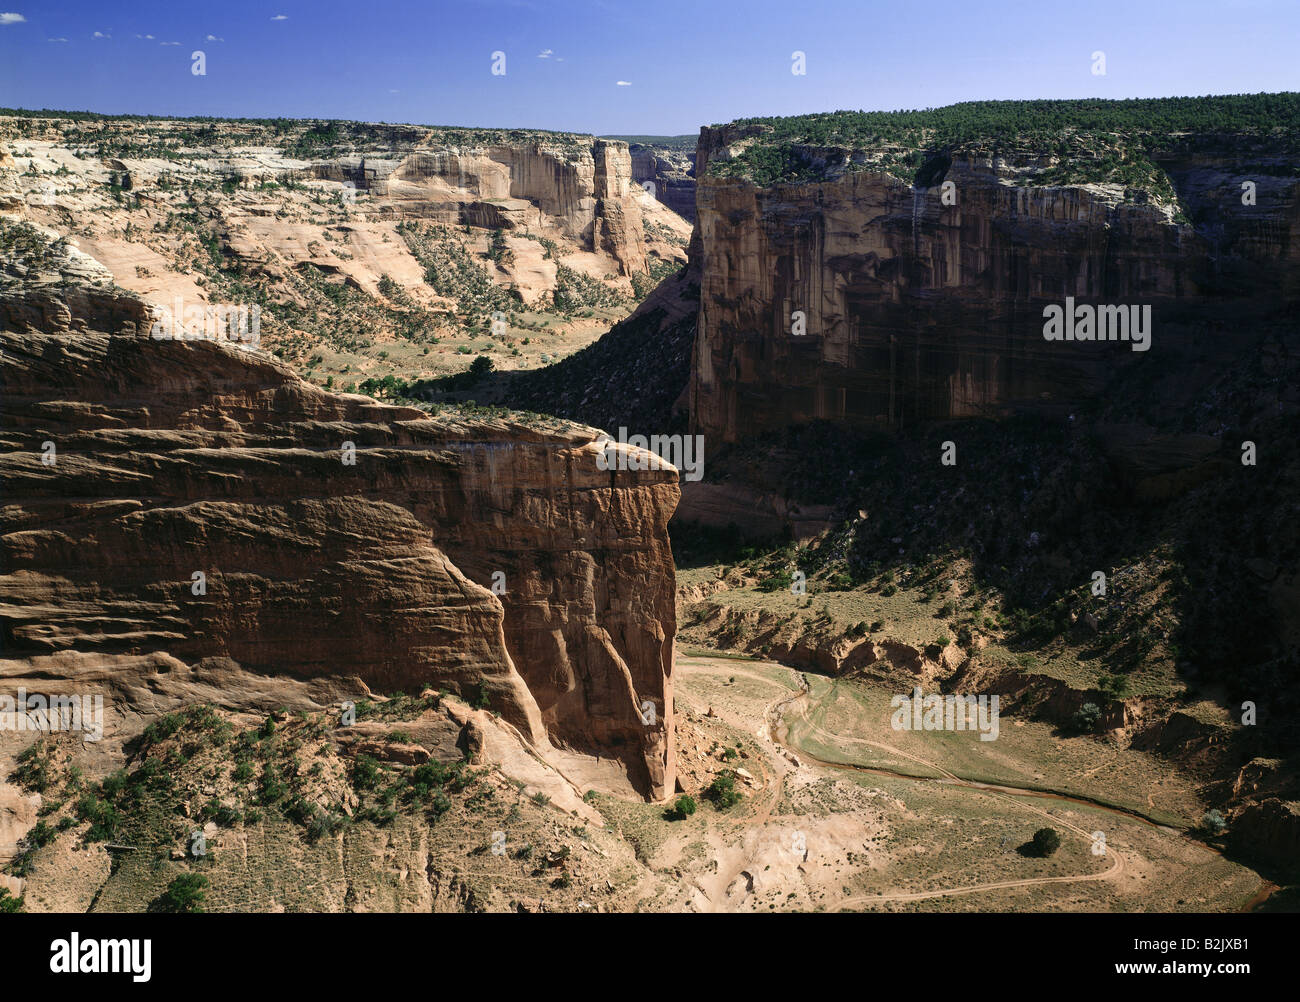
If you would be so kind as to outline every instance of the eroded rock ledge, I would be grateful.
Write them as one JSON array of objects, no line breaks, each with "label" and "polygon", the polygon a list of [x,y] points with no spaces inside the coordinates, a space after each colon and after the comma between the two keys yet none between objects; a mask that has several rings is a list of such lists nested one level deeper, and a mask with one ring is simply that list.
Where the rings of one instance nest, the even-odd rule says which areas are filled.
[{"label": "eroded rock ledge", "polygon": [[[565,424],[440,416],[317,389],[265,355],[209,341],[160,341],[140,332],[139,314],[124,307],[91,312],[87,331],[19,322],[11,309],[3,342],[3,653],[0,680],[6,690],[54,691],[60,678],[103,688],[110,721],[162,711],[214,686],[229,706],[265,707],[310,681],[317,696],[441,687],[488,704],[535,745],[550,742],[619,762],[633,788],[656,800],[672,793],[673,565],[665,526],[679,498],[676,471],[602,472],[596,466],[595,429]],[[640,709],[648,699],[656,709],[648,726]],[[206,594],[194,594],[195,573],[204,574]],[[355,445],[355,464],[343,462],[347,442]]]}]

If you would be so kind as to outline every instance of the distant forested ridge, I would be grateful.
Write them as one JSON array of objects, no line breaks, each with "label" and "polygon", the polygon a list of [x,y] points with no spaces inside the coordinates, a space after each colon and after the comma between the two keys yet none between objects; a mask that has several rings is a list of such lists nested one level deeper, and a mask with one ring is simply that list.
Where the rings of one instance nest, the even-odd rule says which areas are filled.
[{"label": "distant forested ridge", "polygon": [[925,161],[937,155],[1036,156],[1076,162],[1097,161],[1080,176],[1068,166],[1052,175],[1052,165],[1044,165],[1039,183],[1068,183],[1079,180],[1114,180],[1140,187],[1161,187],[1151,168],[1152,154],[1220,136],[1253,137],[1280,153],[1300,152],[1300,92],[1267,94],[1115,100],[1099,99],[965,102],[941,108],[886,112],[841,111],[781,118],[749,118],[713,128],[744,136],[744,149],[731,158],[721,157],[710,160],[709,175],[745,178],[761,185],[810,180],[844,171],[882,169],[911,182]]},{"label": "distant forested ridge", "polygon": [[697,141],[697,133],[692,133],[687,135],[668,136],[662,135],[606,135],[599,138],[626,142],[630,145],[640,145],[672,150],[687,151],[694,151]]},{"label": "distant forested ridge", "polygon": [[[287,156],[309,159],[342,155],[391,146],[411,146],[420,142],[435,148],[473,148],[534,142],[577,150],[591,145],[592,135],[531,129],[477,128],[404,123],[366,122],[337,119],[179,117],[132,114],[109,115],[84,111],[38,110],[0,108],[0,138],[39,138],[53,127],[61,132],[64,145],[92,145],[99,156],[165,157],[179,149],[256,145],[278,148]],[[138,126],[152,123],[159,125],[153,132]]]}]

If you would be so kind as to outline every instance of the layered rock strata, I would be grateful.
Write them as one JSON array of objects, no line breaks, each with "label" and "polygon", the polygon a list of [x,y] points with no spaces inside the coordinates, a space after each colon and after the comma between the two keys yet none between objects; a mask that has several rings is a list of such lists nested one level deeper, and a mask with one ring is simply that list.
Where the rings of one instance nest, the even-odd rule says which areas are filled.
[{"label": "layered rock strata", "polygon": [[506,418],[441,417],[318,389],[263,353],[212,341],[155,340],[148,335],[143,303],[100,289],[52,311],[10,295],[3,320],[3,658],[0,674],[6,692],[24,680],[57,692],[59,679],[99,680],[108,697],[147,703],[133,712],[162,711],[199,682],[238,675],[246,689],[229,702],[274,706],[281,690],[303,681],[334,680],[333,692],[450,690],[496,711],[532,743],[550,742],[619,762],[633,788],[656,800],[672,792],[673,565],[665,528],[679,497],[675,470],[601,472],[594,429],[554,422],[529,427]]},{"label": "layered rock strata", "polygon": [[369,177],[359,164],[355,173],[379,200],[377,214],[409,218],[427,218],[446,223],[541,232],[552,226],[589,250],[609,253],[625,275],[647,271],[641,201],[646,197],[632,178],[632,163],[626,142],[592,138],[584,143],[558,144],[537,141],[475,148],[413,150],[379,179]]}]

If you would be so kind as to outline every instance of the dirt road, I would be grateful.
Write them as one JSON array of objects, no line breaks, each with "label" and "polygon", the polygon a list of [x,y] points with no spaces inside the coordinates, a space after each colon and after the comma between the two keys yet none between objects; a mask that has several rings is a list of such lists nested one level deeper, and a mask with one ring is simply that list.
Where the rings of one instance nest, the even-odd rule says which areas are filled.
[{"label": "dirt road", "polygon": [[[1105,853],[1112,858],[1110,867],[1102,872],[1026,879],[957,886],[927,891],[864,895],[841,899],[832,906],[832,910],[844,910],[875,902],[894,901],[914,901],[1019,887],[1116,879],[1125,871],[1124,855],[1108,846]],[[809,762],[822,769],[845,768],[844,764],[820,761],[801,747],[789,744],[787,716],[797,708],[799,717],[813,730],[826,734],[808,719],[810,691],[801,673],[787,669],[800,686],[799,691],[782,695],[767,705],[764,721],[756,733],[771,743],[778,753],[786,749],[801,762]],[[947,782],[1005,800],[1015,807],[1041,816],[1093,845],[1093,834],[1035,805],[1026,803],[1010,787],[1005,793],[988,785],[965,779],[936,764],[881,742],[827,735],[837,740],[866,745],[886,751],[936,772]],[[780,683],[765,675],[743,669],[733,660],[702,657],[682,657],[679,662],[680,671],[731,677],[742,676],[769,686],[783,688]],[[1048,791],[1024,790],[1025,795],[1077,804],[1079,799]],[[766,799],[757,822],[761,824],[767,820],[780,796],[779,785],[775,797]],[[888,773],[896,777],[917,782],[933,782],[927,778]],[[858,766],[861,771],[889,773],[885,770]]]}]

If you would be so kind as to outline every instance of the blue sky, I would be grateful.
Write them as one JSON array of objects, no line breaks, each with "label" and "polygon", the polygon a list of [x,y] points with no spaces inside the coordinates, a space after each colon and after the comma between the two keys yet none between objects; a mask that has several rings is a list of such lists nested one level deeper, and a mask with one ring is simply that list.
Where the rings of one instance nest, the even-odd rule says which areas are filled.
[{"label": "blue sky", "polygon": [[[882,3],[871,0],[650,0],[636,3],[619,0],[306,0],[112,3],[101,0],[0,0],[0,106],[184,115],[321,117],[453,125],[560,129],[596,133],[680,134],[739,117],[829,110],[915,108],[975,99],[1046,97],[1132,97],[1300,90],[1300,3],[1295,0],[1114,0]],[[806,53],[806,75],[791,74],[794,50]],[[1106,54],[1106,75],[1092,74],[1092,52]],[[495,51],[506,53],[505,75],[490,73]],[[205,76],[190,72],[195,50],[204,51]]]}]

